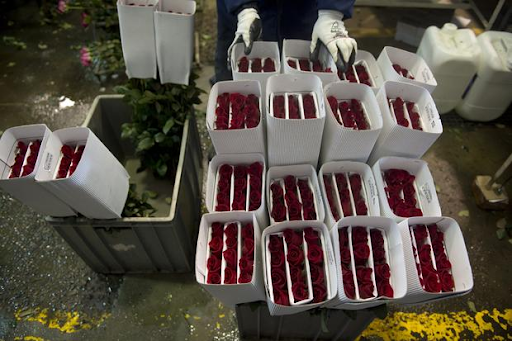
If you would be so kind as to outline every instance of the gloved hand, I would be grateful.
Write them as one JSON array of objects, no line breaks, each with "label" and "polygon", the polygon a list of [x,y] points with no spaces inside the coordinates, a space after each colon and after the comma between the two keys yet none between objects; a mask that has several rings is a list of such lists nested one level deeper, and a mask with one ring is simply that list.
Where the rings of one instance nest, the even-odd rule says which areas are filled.
[{"label": "gloved hand", "polygon": [[228,69],[231,69],[230,59],[231,57],[231,52],[235,44],[243,41],[245,45],[245,49],[244,51],[246,55],[250,54],[254,41],[259,39],[261,35],[262,31],[261,21],[257,11],[255,8],[246,8],[239,12],[237,18],[238,18],[237,29],[235,33],[235,37],[233,41],[228,50],[227,61]]},{"label": "gloved hand", "polygon": [[318,18],[313,28],[311,45],[310,49],[311,55],[311,60],[317,61],[320,49],[322,43],[326,46],[329,52],[332,56],[339,70],[345,72],[348,67],[354,63],[355,55],[357,51],[357,42],[352,38],[350,38],[342,20],[343,18],[343,14],[334,10],[318,10]]}]

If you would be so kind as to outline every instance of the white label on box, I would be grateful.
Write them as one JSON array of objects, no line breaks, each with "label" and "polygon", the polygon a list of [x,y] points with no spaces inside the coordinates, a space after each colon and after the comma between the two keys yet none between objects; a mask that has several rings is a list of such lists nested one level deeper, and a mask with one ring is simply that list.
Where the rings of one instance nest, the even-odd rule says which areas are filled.
[{"label": "white label on box", "polygon": [[374,207],[377,203],[378,197],[376,193],[376,189],[373,178],[369,178],[368,181],[368,185],[369,197],[370,197],[372,201],[372,205],[374,205]]},{"label": "white label on box", "polygon": [[436,121],[434,115],[434,111],[432,107],[432,104],[429,102],[425,107],[425,112],[427,113],[427,117],[431,127],[433,130],[436,126]]},{"label": "white label on box", "polygon": [[421,72],[425,83],[429,83],[427,82],[431,81],[431,74],[427,68],[426,68],[421,71],[423,72]]},{"label": "white label on box", "polygon": [[53,154],[52,154],[48,152],[44,160],[44,164],[43,169],[47,171],[50,171],[53,159]]},{"label": "white label on box", "polygon": [[421,191],[427,202],[429,204],[431,203],[433,198],[432,199],[432,194],[429,183],[426,183],[420,187],[421,189]]}]

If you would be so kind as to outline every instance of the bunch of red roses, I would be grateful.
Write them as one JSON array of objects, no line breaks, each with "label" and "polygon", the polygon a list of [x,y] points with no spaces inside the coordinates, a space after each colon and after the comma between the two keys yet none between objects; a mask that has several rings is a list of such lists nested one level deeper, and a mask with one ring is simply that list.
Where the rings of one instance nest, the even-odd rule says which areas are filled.
[{"label": "bunch of red roses", "polygon": [[[217,204],[215,208],[216,211],[245,210],[253,211],[257,209],[261,206],[261,204],[263,165],[259,162],[254,162],[248,166],[246,165],[233,165],[224,164],[219,167],[217,179],[217,193],[216,198]],[[231,198],[231,181],[233,175],[233,198]],[[249,201],[247,204],[247,195]]]},{"label": "bunch of red roses", "polygon": [[72,175],[76,169],[80,161],[84,151],[85,147],[84,145],[78,146],[76,150],[72,147],[68,145],[64,145],[61,147],[61,151],[62,157],[59,166],[57,174],[57,179],[65,178]]},{"label": "bunch of red roses", "polygon": [[[365,65],[361,63],[350,68],[344,73],[338,70],[338,77],[342,80],[348,80],[348,82],[365,84],[369,86],[372,86],[371,80],[367,69]],[[357,73],[357,78],[356,76]]]},{"label": "bunch of red roses", "polygon": [[340,125],[357,130],[366,130],[370,129],[365,113],[360,101],[356,99],[352,99],[349,101],[341,101],[338,105],[338,100],[333,96],[328,96],[328,102],[336,119]]},{"label": "bunch of red roses", "polygon": [[284,178],[285,194],[285,199],[286,205],[288,209],[289,220],[302,220],[302,205],[299,199],[297,192],[297,184],[296,179],[293,175],[289,175]]},{"label": "bunch of red roses", "polygon": [[327,198],[330,209],[331,212],[335,221],[339,221],[340,217],[338,210],[338,205],[335,198],[333,184],[332,179],[332,175],[323,174],[323,180]]},{"label": "bunch of red roses", "polygon": [[[331,68],[324,68],[324,66],[318,61],[312,62],[308,59],[303,59],[305,58],[300,59],[288,58],[287,63],[291,68],[301,70],[299,71],[312,72],[310,71],[317,72],[325,72],[332,73],[332,72]],[[297,60],[298,62],[298,68],[297,65]]]},{"label": "bunch of red roses", "polygon": [[414,186],[415,176],[410,174],[406,170],[396,169],[389,169],[384,172],[385,188],[389,205],[394,214],[398,216],[405,217],[422,216],[423,214],[420,208],[417,208],[416,192]]},{"label": "bunch of red roses", "polygon": [[211,227],[211,239],[209,243],[209,257],[207,260],[207,268],[208,272],[207,277],[207,284],[221,284],[221,274],[222,252],[224,244],[223,238],[224,229],[222,223],[214,222]]},{"label": "bunch of red roses", "polygon": [[399,75],[404,77],[410,79],[414,80],[415,79],[413,75],[409,71],[408,69],[404,68],[397,64],[393,64],[392,66],[393,68]]},{"label": "bunch of red roses", "polygon": [[241,257],[239,263],[240,274],[238,279],[238,283],[248,283],[252,281],[254,265],[254,227],[252,223],[248,223],[243,226],[241,231],[242,241],[241,246],[242,244]]},{"label": "bunch of red roses", "polygon": [[269,238],[268,250],[270,255],[271,275],[272,291],[275,303],[279,305],[290,306],[287,284],[284,247],[283,238],[279,235],[270,235]]},{"label": "bunch of red roses", "polygon": [[394,100],[389,100],[389,101],[391,105],[392,112],[393,112],[396,119],[397,123],[398,124],[405,127],[409,127],[409,122],[405,115],[404,102],[402,98],[398,97]]},{"label": "bunch of red roses", "polygon": [[385,249],[384,244],[385,243],[384,239],[383,232],[378,229],[370,229],[370,233],[374,265],[377,290],[379,296],[385,296],[393,299],[394,292],[392,287],[389,281],[391,275],[390,271],[390,267],[387,261]]},{"label": "bunch of red roses", "polygon": [[272,198],[272,205],[271,216],[276,222],[280,222],[286,220],[287,210],[285,206],[284,197],[284,192],[279,181],[274,181],[270,187]]},{"label": "bunch of red roses", "polygon": [[[30,142],[28,147],[24,142],[20,141],[17,142],[17,151],[14,164],[11,166],[11,170],[9,178],[16,178],[25,176],[29,175],[34,171],[40,148],[41,144],[41,140],[35,140],[37,141]],[[28,157],[26,157],[28,149],[29,151]]]},{"label": "bunch of red roses", "polygon": [[408,113],[413,129],[418,130],[423,130],[421,124],[420,116],[416,109],[415,108],[415,103],[413,102],[408,101],[407,103],[406,101],[406,106]]},{"label": "bunch of red roses", "polygon": [[300,119],[300,110],[297,96],[295,95],[288,95],[288,109],[289,119]]},{"label": "bunch of red roses", "polygon": [[350,190],[348,186],[347,177],[346,173],[336,173],[335,176],[336,184],[338,189],[338,193],[343,214],[343,216],[352,216],[353,214],[351,199]]},{"label": "bunch of red roses", "polygon": [[225,240],[225,248],[223,252],[222,251],[222,256],[225,262],[223,284],[237,284],[237,276],[238,254],[238,227],[236,223],[231,223],[226,226],[224,230]]},{"label": "bunch of red roses", "polygon": [[234,129],[253,128],[258,126],[260,122],[259,100],[257,96],[250,94],[246,96],[239,93],[224,93],[217,97],[217,106],[215,110],[216,117],[215,122],[215,129],[219,130]]},{"label": "bunch of red roses", "polygon": [[327,298],[326,280],[325,276],[323,250],[321,241],[319,237],[319,232],[310,227],[304,228],[304,238],[306,241],[308,250],[307,257],[310,267],[311,278],[313,290],[313,303],[319,303],[325,301]]},{"label": "bunch of red roses", "polygon": [[263,67],[262,64],[262,58],[255,58],[250,60],[245,56],[239,60],[238,65],[238,72],[249,72],[249,66],[252,73],[269,72],[275,72],[275,61],[271,58],[265,58],[263,62]]},{"label": "bunch of red roses", "polygon": [[368,234],[366,228],[361,226],[352,227],[352,245],[355,265],[356,276],[360,298],[365,299],[375,297],[374,292],[374,283],[372,277],[373,270],[369,263],[370,249],[368,243]]},{"label": "bunch of red roses", "polygon": [[[317,113],[316,106],[314,98],[314,94],[290,94],[286,97],[288,104],[288,119],[301,119],[301,113],[299,103],[299,98],[302,97],[302,104],[304,116],[305,119],[313,119],[317,117]],[[273,108],[273,116],[277,118],[286,119],[286,113],[285,96],[281,95],[274,95],[272,104]]]},{"label": "bunch of red roses", "polygon": [[314,204],[314,197],[313,193],[309,184],[309,179],[298,179],[297,184],[300,193],[302,205],[303,215],[304,220],[316,220],[317,217]]},{"label": "bunch of red roses", "polygon": [[346,296],[351,299],[356,299],[355,286],[351,262],[352,262],[352,258],[350,250],[349,243],[348,230],[346,226],[338,230],[339,234],[339,238],[340,256],[341,263],[342,279],[344,287],[344,291]]},{"label": "bunch of red roses", "polygon": [[304,248],[303,244],[304,242],[303,231],[296,231],[289,229],[287,229],[282,232],[287,246],[286,262],[288,263],[291,281],[291,289],[293,298],[295,303],[306,300],[309,296],[305,265]]},{"label": "bunch of red roses", "polygon": [[302,96],[303,102],[304,115],[305,119],[311,119],[316,118],[316,109],[313,95],[309,94],[306,94]]},{"label": "bunch of red roses", "polygon": [[285,117],[285,97],[282,95],[276,95],[278,96],[274,96],[272,106],[273,104],[273,113],[274,117],[284,119]]},{"label": "bunch of red roses", "polygon": [[362,186],[362,182],[360,174],[354,173],[356,174],[351,174],[349,178],[354,202],[355,205],[356,215],[367,215],[368,211],[364,194],[364,190]]},{"label": "bunch of red roses", "polygon": [[[433,293],[444,292],[449,292],[453,291],[454,283],[451,271],[451,264],[446,255],[444,248],[444,234],[434,225],[429,226],[428,233],[426,225],[417,225],[412,227],[411,231],[414,237],[416,247],[413,246],[413,250],[416,261],[416,265],[421,286],[427,291]],[[433,256],[432,251],[434,245],[435,247],[434,256],[436,269],[432,261]],[[432,231],[430,235],[433,245],[429,245],[428,234]]]}]

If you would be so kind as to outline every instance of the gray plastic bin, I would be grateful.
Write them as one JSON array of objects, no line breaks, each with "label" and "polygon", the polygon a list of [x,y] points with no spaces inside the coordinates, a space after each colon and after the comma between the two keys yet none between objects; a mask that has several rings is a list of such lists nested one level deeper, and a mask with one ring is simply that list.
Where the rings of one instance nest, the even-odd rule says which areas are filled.
[{"label": "gray plastic bin", "polygon": [[[202,163],[200,141],[194,115],[184,123],[181,149],[174,184],[164,184],[158,189],[159,199],[163,204],[164,209],[169,209],[168,215],[163,217],[137,218],[125,218],[110,220],[94,220],[81,217],[57,218],[50,217],[46,219],[86,263],[97,272],[108,274],[166,272],[188,272],[194,269],[195,246],[200,218]],[[129,122],[132,109],[122,101],[123,95],[103,95],[96,98],[84,124],[91,129],[118,159],[124,164],[130,159],[134,159],[134,148],[130,141],[121,139],[121,124]],[[130,182],[139,182],[145,177],[135,176]],[[165,204],[165,197],[172,197],[171,205]]]},{"label": "gray plastic bin", "polygon": [[257,302],[236,306],[236,314],[240,336],[243,340],[285,340],[289,339],[296,340],[355,340],[377,316],[376,314],[386,314],[387,310],[385,306],[381,306],[373,308],[354,311],[347,311],[331,309],[317,309],[291,315],[279,316],[270,316],[266,302]]}]

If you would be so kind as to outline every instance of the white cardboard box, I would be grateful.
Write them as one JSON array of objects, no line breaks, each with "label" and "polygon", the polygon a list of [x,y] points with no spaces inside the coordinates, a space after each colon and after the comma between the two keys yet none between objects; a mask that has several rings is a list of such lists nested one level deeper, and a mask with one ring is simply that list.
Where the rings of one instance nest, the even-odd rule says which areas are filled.
[{"label": "white cardboard box", "polygon": [[[371,168],[366,164],[357,162],[345,161],[339,161],[335,162],[330,162],[325,164],[321,167],[318,175],[318,179],[323,198],[325,209],[325,222],[330,230],[334,226],[336,222],[330,209],[329,202],[327,198],[327,194],[323,177],[326,174],[349,173],[356,173],[361,176],[365,200],[368,208],[368,216],[380,216],[380,210],[379,199],[374,177]],[[340,205],[339,193],[335,193],[335,198],[340,214],[340,218],[343,218],[343,212]],[[335,181],[333,178],[333,188],[338,189]],[[356,213],[353,201],[352,199],[352,211]],[[349,190],[351,191],[350,181],[348,181]]]},{"label": "white cardboard box", "polygon": [[[271,76],[279,74],[281,69],[280,52],[277,42],[254,41],[250,55],[245,55],[244,51],[245,46],[242,42],[235,45],[230,56],[233,80],[254,80],[260,82],[262,95],[266,96],[266,86],[268,78]],[[265,72],[257,73],[247,72],[238,72],[238,62],[244,55],[249,59],[261,58],[263,63],[264,58],[272,58],[274,61],[276,72]]]},{"label": "white cardboard box", "polygon": [[[300,75],[311,74],[318,76],[321,80],[324,86],[330,83],[335,82],[338,80],[336,64],[330,55],[326,56],[326,58],[329,62],[323,67],[330,68],[333,72],[323,72],[303,71],[290,67],[287,62],[289,58],[291,58],[296,61],[298,66],[298,59],[310,59],[310,49],[311,41],[290,39],[284,39],[283,42],[282,65],[284,74]],[[312,67],[310,62],[311,71]],[[324,58],[318,58],[321,60]]]},{"label": "white cardboard box", "polygon": [[389,205],[385,187],[386,187],[383,176],[384,172],[389,169],[400,169],[405,170],[416,177],[414,183],[417,200],[419,207],[422,211],[424,216],[441,216],[441,209],[437,195],[433,178],[428,167],[427,161],[395,157],[385,157],[378,160],[372,167],[380,200],[381,215],[394,219],[397,223],[407,218],[395,215]]},{"label": "white cardboard box", "polygon": [[[394,81],[412,84],[425,88],[430,94],[434,91],[437,85],[436,79],[428,66],[421,57],[413,53],[393,47],[387,46],[383,48],[383,49],[377,60],[385,80],[388,81]],[[398,74],[393,67],[393,64],[398,64],[400,67],[408,69],[410,75],[411,73],[415,79],[410,79]]]},{"label": "white cardboard box", "polygon": [[[344,82],[337,82],[327,85],[324,89],[325,94],[324,98],[326,114],[326,123],[324,129],[320,159],[321,163],[337,160],[346,160],[366,162],[382,129],[383,123],[381,112],[375,96],[371,89],[366,85]],[[370,125],[370,130],[356,130],[342,126],[338,123],[330,106],[327,100],[328,96],[333,96],[340,100],[356,99],[360,101]]]},{"label": "white cardboard box", "polygon": [[[258,153],[266,156],[265,145],[265,114],[264,101],[261,93],[260,82],[253,80],[243,80],[241,81],[229,81],[217,82],[210,91],[207,108],[206,123],[209,134],[217,154],[235,154]],[[217,106],[217,97],[224,93],[234,93],[236,92],[245,95],[252,94],[259,97],[260,119],[259,126],[251,128],[219,130],[215,130],[215,121],[216,117],[215,110]]]},{"label": "white cardboard box", "polygon": [[[328,304],[330,308],[338,309],[355,310],[367,308],[386,303],[396,301],[404,297],[407,290],[407,282],[406,267],[401,236],[397,224],[391,219],[383,217],[368,217],[358,216],[344,218],[337,222],[330,232],[335,255],[337,278],[338,292],[337,296]],[[366,299],[351,299],[346,296],[344,289],[342,277],[338,229],[351,226],[362,226],[380,229],[384,235],[386,255],[390,269],[391,276],[389,280],[394,292],[394,298],[389,298],[378,295],[375,288],[375,297]],[[370,249],[370,262],[373,266],[372,248],[371,245],[371,238],[368,234],[368,241]],[[353,271],[354,279],[356,286],[356,298],[358,294],[357,282],[355,276],[355,271]],[[352,249],[351,233],[349,231],[349,247]],[[354,265],[354,259],[353,254],[351,251],[352,262]]]},{"label": "white cardboard box", "polygon": [[[355,59],[354,65],[364,65],[366,68],[372,84],[371,88],[376,94],[384,82],[384,78],[382,74],[378,64],[374,56],[370,52],[362,50],[358,50],[356,54]],[[357,76],[357,73],[354,68],[354,72]],[[359,78],[356,76],[357,80]]]},{"label": "white cardboard box", "polygon": [[[303,164],[308,163],[316,167],[318,162],[321,146],[325,120],[325,108],[322,83],[317,76],[309,74],[302,75],[279,75],[273,76],[268,79],[267,86],[266,107],[267,106],[266,122],[267,126],[267,147],[269,166],[276,166],[294,164]],[[272,105],[271,100],[273,93],[309,93],[314,92],[318,109],[318,118],[308,119],[282,119],[273,117],[270,112]]]},{"label": "white cardboard box", "polygon": [[[326,305],[332,298],[336,296],[337,289],[336,280],[336,270],[334,257],[329,233],[327,228],[323,222],[317,221],[292,221],[290,222],[283,222],[272,225],[265,229],[262,234],[261,241],[263,268],[266,298],[269,311],[272,316],[288,315],[301,312]],[[268,254],[268,239],[270,235],[282,232],[286,229],[302,230],[307,227],[311,227],[320,233],[324,252],[324,269],[326,277],[327,298],[325,302],[315,303],[307,303],[296,305],[285,306],[274,303],[273,298],[273,290],[271,280],[270,258]],[[305,257],[305,265],[308,265],[307,257]],[[307,280],[311,279],[309,274]],[[286,250],[286,242],[284,241],[285,247]]]},{"label": "white cardboard box", "polygon": [[[270,189],[272,182],[276,179],[281,179],[289,175],[291,175],[297,178],[308,178],[311,190],[313,194],[315,209],[317,216],[316,220],[323,221],[325,218],[325,211],[316,171],[311,165],[308,164],[304,165],[296,165],[271,167],[268,171],[266,183],[267,206],[271,224],[275,224],[276,223],[270,215],[272,208],[272,197]],[[299,192],[298,188],[296,192]],[[300,192],[298,196],[300,197]]]},{"label": "white cardboard box", "polygon": [[[453,219],[449,217],[432,216],[426,217],[413,217],[403,221],[398,224],[400,231],[403,244],[407,271],[407,294],[398,302],[408,304],[424,302],[465,295],[473,289],[473,275],[462,232],[457,222]],[[409,230],[410,226],[419,225],[428,225],[431,224],[437,224],[438,228],[444,233],[444,240],[447,256],[452,266],[452,273],[456,289],[452,292],[433,293],[425,291],[420,284],[413,253],[411,236]]]},{"label": "white cardboard box", "polygon": [[[209,164],[207,177],[206,192],[206,205],[209,212],[211,213],[215,212],[217,176],[219,167],[224,164],[235,165],[249,165],[255,162],[260,162],[263,166],[261,196],[261,206],[256,210],[251,212],[255,214],[260,226],[264,227],[268,226],[268,217],[266,209],[265,190],[266,164],[263,155],[254,153],[252,154],[227,154],[214,156]],[[248,183],[247,191],[249,192],[250,186]],[[233,193],[233,186],[231,186],[231,193]]]},{"label": "white cardboard box", "polygon": [[[437,110],[434,101],[429,93],[425,89],[410,84],[394,82],[385,82],[381,89],[377,95],[377,101],[379,105],[382,116],[383,126],[369,159],[369,164],[372,164],[382,157],[387,156],[398,156],[412,158],[421,158],[428,150],[443,132],[443,127]],[[401,97],[404,101],[416,102],[416,108],[420,116],[420,121],[423,131],[401,126],[397,124],[396,119],[389,106],[388,98],[393,99]]]},{"label": "white cardboard box", "polygon": [[[41,214],[57,217],[73,216],[77,214],[71,207],[60,198],[49,191],[35,181],[36,174],[39,168],[44,167],[43,154],[52,133],[43,123],[9,128],[3,133],[0,139],[0,187],[12,196]],[[17,149],[17,141],[30,142],[28,141],[41,140],[41,144],[34,170],[31,174],[23,177],[9,179],[11,168],[15,158]]]},{"label": "white cardboard box", "polygon": [[[261,245],[260,239],[261,233],[258,222],[254,214],[250,212],[216,212],[203,215],[200,225],[196,251],[195,271],[196,281],[206,290],[224,303],[232,307],[237,304],[265,300],[265,293],[262,270],[261,253],[260,249]],[[254,228],[254,266],[252,279],[250,283],[236,284],[231,285],[211,284],[206,283],[207,275],[207,260],[209,256],[209,250],[208,246],[209,240],[208,228],[215,222],[225,223],[234,222],[248,223],[252,221]]]},{"label": "white cardboard box", "polygon": [[[120,218],[127,198],[129,186],[129,175],[123,166],[89,128],[77,127],[62,129],[55,131],[48,141],[43,153],[43,166],[38,168],[35,179],[39,184],[67,203],[75,210],[90,219],[111,219]],[[78,145],[85,145],[82,157],[74,173],[66,178],[56,179],[56,174],[61,160],[61,147],[65,144]]]},{"label": "white cardboard box", "polygon": [[156,78],[157,74],[157,64],[154,21],[154,13],[157,6],[158,0],[117,0],[117,6],[122,46],[124,59],[126,66],[126,71],[129,78]]},{"label": "white cardboard box", "polygon": [[190,73],[192,66],[194,50],[194,18],[196,10],[196,2],[187,0],[159,0],[154,16],[156,49],[158,68],[161,84],[170,83],[188,85]]}]

